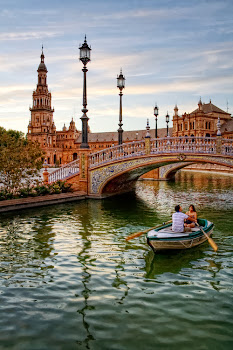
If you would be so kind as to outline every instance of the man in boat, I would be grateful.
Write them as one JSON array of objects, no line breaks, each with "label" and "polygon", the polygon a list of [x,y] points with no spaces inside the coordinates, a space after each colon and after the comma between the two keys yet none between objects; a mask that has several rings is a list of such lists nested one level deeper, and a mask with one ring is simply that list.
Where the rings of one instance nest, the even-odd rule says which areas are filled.
[{"label": "man in boat", "polygon": [[175,208],[175,213],[173,213],[172,218],[172,231],[175,232],[190,232],[192,228],[188,227],[184,227],[184,220],[187,219],[193,222],[198,222],[194,218],[186,214],[182,213],[182,208],[180,205],[176,205]]}]

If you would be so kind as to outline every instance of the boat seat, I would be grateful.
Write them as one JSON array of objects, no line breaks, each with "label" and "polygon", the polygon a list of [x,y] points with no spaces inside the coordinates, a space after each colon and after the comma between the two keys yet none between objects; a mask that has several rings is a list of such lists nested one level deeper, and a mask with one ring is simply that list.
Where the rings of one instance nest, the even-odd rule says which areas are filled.
[{"label": "boat seat", "polygon": [[[171,234],[180,233],[190,233],[188,232],[173,232],[172,230],[172,226],[171,226],[164,228],[158,231],[160,233],[173,233]],[[196,227],[193,228],[192,227],[190,232],[196,232],[200,230],[200,228]]]},{"label": "boat seat", "polygon": [[186,237],[190,235],[190,233],[199,231],[201,229],[197,227],[191,228],[192,231],[188,232],[174,232],[172,231],[172,227],[171,225],[167,227],[157,231],[153,230],[149,231],[147,235],[148,237],[152,237],[155,236],[158,238],[169,238],[182,237]]}]

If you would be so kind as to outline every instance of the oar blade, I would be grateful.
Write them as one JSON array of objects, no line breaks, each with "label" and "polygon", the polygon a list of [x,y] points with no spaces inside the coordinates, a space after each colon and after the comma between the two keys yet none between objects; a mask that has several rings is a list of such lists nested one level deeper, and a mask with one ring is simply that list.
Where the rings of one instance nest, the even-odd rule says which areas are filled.
[{"label": "oar blade", "polygon": [[213,239],[209,237],[208,240],[209,243],[215,252],[218,250],[218,246],[217,245],[213,240]]},{"label": "oar blade", "polygon": [[198,223],[197,224],[197,225],[200,229],[202,232],[206,237],[208,241],[208,242],[216,253],[217,249],[218,251],[218,247],[217,245],[211,237],[210,238]]},{"label": "oar blade", "polygon": [[141,235],[149,231],[150,230],[146,231],[143,231],[135,233],[130,235],[125,238],[126,241],[133,239],[140,236]]}]

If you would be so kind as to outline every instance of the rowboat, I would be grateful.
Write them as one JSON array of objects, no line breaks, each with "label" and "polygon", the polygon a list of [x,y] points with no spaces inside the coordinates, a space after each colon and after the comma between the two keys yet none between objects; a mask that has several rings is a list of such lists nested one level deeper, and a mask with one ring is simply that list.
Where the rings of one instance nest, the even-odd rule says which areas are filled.
[{"label": "rowboat", "polygon": [[[147,242],[154,252],[169,250],[189,249],[199,245],[205,242],[209,238],[213,231],[214,224],[206,219],[197,219],[198,223],[200,227],[191,228],[191,232],[177,233],[172,232],[172,223],[162,225],[155,229],[151,230],[147,233]],[[204,231],[206,234],[205,236]]]}]

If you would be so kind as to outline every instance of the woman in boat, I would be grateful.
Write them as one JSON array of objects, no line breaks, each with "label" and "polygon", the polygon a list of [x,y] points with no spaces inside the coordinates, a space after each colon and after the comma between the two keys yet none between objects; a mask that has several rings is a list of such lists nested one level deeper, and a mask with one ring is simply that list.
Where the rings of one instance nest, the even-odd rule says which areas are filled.
[{"label": "woman in boat", "polygon": [[[195,219],[187,214],[182,213],[182,208],[180,205],[176,205],[175,208],[175,213],[172,214],[172,231],[175,232],[190,232],[191,230],[191,228],[189,227],[185,227],[184,222],[184,220],[188,220],[191,222],[195,222]],[[195,227],[195,224],[194,225]]]},{"label": "woman in boat", "polygon": [[[192,218],[196,221],[197,221],[197,215],[196,210],[194,206],[195,205],[191,205],[189,207],[189,211],[185,214]],[[195,226],[195,222],[190,221],[192,220],[187,219],[184,225],[185,227],[194,228]]]}]

